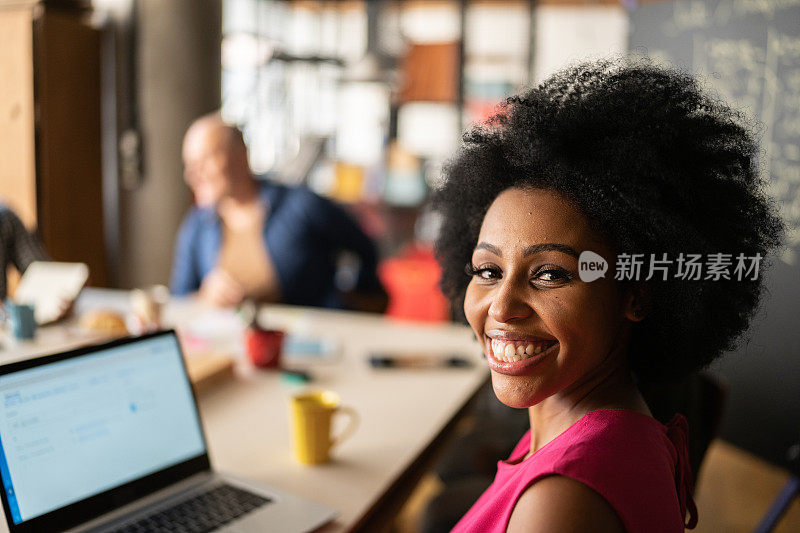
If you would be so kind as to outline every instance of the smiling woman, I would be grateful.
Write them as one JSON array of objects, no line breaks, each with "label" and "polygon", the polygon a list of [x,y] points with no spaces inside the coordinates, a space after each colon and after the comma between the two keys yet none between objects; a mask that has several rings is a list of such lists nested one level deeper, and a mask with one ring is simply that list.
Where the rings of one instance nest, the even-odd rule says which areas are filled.
[{"label": "smiling woman", "polygon": [[[710,276],[698,279],[681,278],[685,253],[764,258],[781,240],[782,224],[765,194],[756,162],[757,146],[743,118],[720,102],[703,95],[693,78],[640,61],[619,60],[580,65],[559,73],[524,94],[510,98],[490,124],[473,129],[449,167],[435,202],[444,220],[437,246],[445,293],[460,307],[484,347],[496,396],[508,406],[528,409],[531,427],[507,461],[500,461],[496,480],[457,525],[456,531],[680,531],[697,523],[687,452],[686,422],[679,414],[665,426],[653,418],[639,391],[639,384],[687,375],[714,360],[745,331],[762,289],[760,276]],[[580,254],[608,261],[606,276],[581,276]],[[642,278],[616,275],[631,257],[652,258],[641,265]]]},{"label": "smiling woman", "polygon": [[[613,279],[602,278],[589,284],[578,281],[578,250],[592,249],[610,256],[610,248],[590,227],[579,211],[560,194],[548,190],[511,188],[496,197],[485,217],[470,267],[474,275],[467,288],[464,308],[468,320],[483,343],[493,378],[495,393],[502,402],[512,407],[541,409],[544,402],[557,403],[564,409],[572,409],[590,389],[607,383],[612,376],[616,383],[627,377],[629,398],[636,399],[625,355],[633,320],[633,298],[624,296]],[[626,407],[646,411],[642,404],[633,401]]]}]

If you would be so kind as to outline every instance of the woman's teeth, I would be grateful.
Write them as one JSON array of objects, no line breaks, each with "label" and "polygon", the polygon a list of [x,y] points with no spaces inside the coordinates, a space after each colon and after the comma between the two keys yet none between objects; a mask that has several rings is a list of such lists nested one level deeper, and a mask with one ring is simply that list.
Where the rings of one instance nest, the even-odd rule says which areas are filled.
[{"label": "woman's teeth", "polygon": [[543,341],[539,342],[517,341],[504,341],[492,339],[491,344],[492,353],[495,358],[501,361],[510,362],[520,361],[531,357],[544,351],[557,342],[555,341]]}]

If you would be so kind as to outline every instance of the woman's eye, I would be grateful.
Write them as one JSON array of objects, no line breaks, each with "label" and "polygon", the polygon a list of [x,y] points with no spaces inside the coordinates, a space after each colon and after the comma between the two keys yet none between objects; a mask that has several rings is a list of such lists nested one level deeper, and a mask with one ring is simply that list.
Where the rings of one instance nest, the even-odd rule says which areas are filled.
[{"label": "woman's eye", "polygon": [[478,270],[477,276],[483,279],[496,279],[500,277],[499,270],[490,268],[483,268]]},{"label": "woman's eye", "polygon": [[476,277],[483,280],[490,280],[499,279],[501,276],[501,272],[499,268],[492,266],[485,266],[477,267],[472,264],[468,265],[466,270],[468,275],[472,277]]},{"label": "woman's eye", "polygon": [[[531,278],[532,283],[542,286],[551,287],[564,285],[573,279],[573,275],[568,271],[559,267],[543,267],[536,271]],[[465,271],[469,277],[476,278],[481,281],[494,281],[503,278],[503,273],[501,269],[494,265],[487,265],[475,266],[467,263]]]},{"label": "woman's eye", "polygon": [[569,271],[559,268],[544,268],[537,271],[534,277],[534,280],[544,282],[550,285],[567,283],[573,279],[572,275]]}]

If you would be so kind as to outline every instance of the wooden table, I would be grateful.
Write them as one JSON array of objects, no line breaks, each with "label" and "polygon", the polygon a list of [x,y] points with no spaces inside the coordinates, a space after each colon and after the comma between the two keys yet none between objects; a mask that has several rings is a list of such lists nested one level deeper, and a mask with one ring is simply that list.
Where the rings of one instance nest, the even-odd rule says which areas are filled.
[{"label": "wooden table", "polygon": [[[201,392],[198,399],[212,463],[219,470],[254,478],[336,508],[340,515],[325,531],[376,530],[385,527],[434,458],[469,403],[489,375],[478,345],[467,327],[396,322],[377,315],[269,305],[260,311],[259,320],[302,336],[320,338],[340,349],[335,357],[319,361],[298,357],[287,362],[288,367],[308,369],[314,381],[306,385],[289,384],[279,373],[255,369],[246,364],[241,356],[241,325],[232,314],[210,310],[192,302],[176,301],[167,306],[165,320],[189,336],[207,332],[209,349],[226,351],[238,359],[235,376]],[[303,466],[293,459],[288,410],[289,395],[307,389],[329,389],[338,393],[344,404],[354,407],[361,419],[357,432],[333,452],[333,460],[325,466]],[[366,361],[370,353],[387,351],[461,354],[476,363],[471,368],[426,370],[372,369]],[[5,349],[0,362],[44,352],[46,343],[80,342],[76,334],[63,336],[65,325],[60,332],[43,328],[36,342]],[[88,290],[75,307],[79,313],[92,306],[126,309],[125,297],[116,292]]]}]

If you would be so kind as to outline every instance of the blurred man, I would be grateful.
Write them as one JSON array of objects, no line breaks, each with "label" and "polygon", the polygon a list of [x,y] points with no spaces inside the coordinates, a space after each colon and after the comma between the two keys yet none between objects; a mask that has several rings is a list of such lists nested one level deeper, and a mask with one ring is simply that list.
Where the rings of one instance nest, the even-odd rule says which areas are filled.
[{"label": "blurred man", "polygon": [[[340,208],[303,187],[289,187],[254,178],[249,167],[246,148],[239,130],[224,123],[217,114],[202,117],[192,124],[185,135],[183,149],[186,182],[194,194],[196,205],[184,220],[177,239],[171,283],[173,294],[184,295],[197,291],[202,299],[219,306],[236,306],[245,299],[327,307],[342,307],[380,312],[386,307],[386,296],[375,273],[377,259],[374,245],[351,218]],[[361,266],[352,291],[337,292],[334,282],[338,254],[347,250],[358,257]]]},{"label": "blurred man", "polygon": [[0,270],[0,301],[5,300],[7,293],[7,284],[6,273],[9,265],[13,264],[22,275],[32,262],[47,260],[47,256],[38,240],[28,231],[15,213],[0,202]]}]

